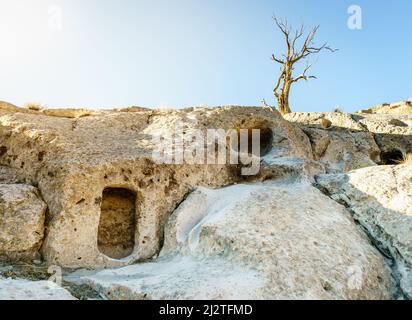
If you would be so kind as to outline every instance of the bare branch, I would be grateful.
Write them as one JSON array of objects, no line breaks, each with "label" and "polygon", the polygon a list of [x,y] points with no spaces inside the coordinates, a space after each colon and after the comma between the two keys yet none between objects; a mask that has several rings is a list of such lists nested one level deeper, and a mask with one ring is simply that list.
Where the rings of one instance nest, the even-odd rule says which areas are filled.
[{"label": "bare branch", "polygon": [[300,30],[295,32],[295,36],[292,42],[293,55],[295,55],[298,53],[295,50],[296,41],[300,39],[303,36],[304,32],[304,25],[301,25],[301,26]]},{"label": "bare branch", "polygon": [[283,70],[277,81],[273,90],[273,92],[276,98],[280,97],[279,96],[279,93],[277,92],[285,76],[285,71]]},{"label": "bare branch", "polygon": [[308,47],[307,50],[309,53],[317,53],[323,50],[327,50],[331,52],[336,52],[337,50],[338,49],[334,49],[327,45],[329,44],[326,43],[324,44],[320,47],[317,48],[313,47]]},{"label": "bare branch", "polygon": [[288,22],[286,18],[285,21],[283,21],[279,19],[275,16],[273,16],[273,18],[276,24],[281,31],[284,35],[287,46],[287,52],[286,56],[287,60],[290,56],[291,50],[291,45],[290,38],[291,28],[288,24]]},{"label": "bare branch", "polygon": [[268,108],[271,112],[274,112],[275,108],[276,107],[273,107],[267,104],[266,100],[263,98],[261,101],[262,104],[264,108]]},{"label": "bare branch", "polygon": [[313,62],[312,64],[307,64],[302,73],[296,77],[291,80],[292,83],[299,82],[297,81],[304,79],[302,80],[308,81],[310,79],[316,79],[316,77],[314,76],[307,76],[306,74],[309,69],[313,66]]},{"label": "bare branch", "polygon": [[327,50],[331,52],[334,52],[338,50],[334,49],[333,49],[326,43],[319,47],[316,47],[312,46],[315,37],[319,29],[319,26],[315,26],[312,30],[308,35],[306,38],[302,47],[299,54],[295,54],[292,63],[295,63],[300,60],[303,59],[312,54],[316,54],[322,51],[323,50]]},{"label": "bare branch", "polygon": [[291,34],[291,29],[286,18],[285,21],[283,21],[275,16],[273,16],[273,19],[278,27],[285,36],[289,37],[290,32]]},{"label": "bare branch", "polygon": [[286,62],[280,59],[276,58],[274,54],[273,53],[271,59],[276,62],[283,65],[283,64]]}]

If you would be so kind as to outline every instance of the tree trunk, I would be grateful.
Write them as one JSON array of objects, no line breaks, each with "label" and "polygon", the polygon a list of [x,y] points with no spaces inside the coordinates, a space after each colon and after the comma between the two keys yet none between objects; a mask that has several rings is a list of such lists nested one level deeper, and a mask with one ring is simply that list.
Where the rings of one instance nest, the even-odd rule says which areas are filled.
[{"label": "tree trunk", "polygon": [[289,104],[289,94],[291,86],[291,82],[289,81],[285,83],[278,97],[278,107],[281,114],[286,114],[291,113],[291,110]]}]

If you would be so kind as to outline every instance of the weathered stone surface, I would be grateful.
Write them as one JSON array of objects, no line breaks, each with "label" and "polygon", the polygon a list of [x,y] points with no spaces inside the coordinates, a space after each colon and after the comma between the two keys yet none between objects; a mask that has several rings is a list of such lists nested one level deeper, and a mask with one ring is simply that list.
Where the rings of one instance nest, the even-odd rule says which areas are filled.
[{"label": "weathered stone surface", "polygon": [[[267,109],[247,107],[190,108],[179,110],[154,110],[138,107],[109,110],[21,108],[0,101],[0,194],[3,187],[17,213],[15,222],[7,217],[8,227],[0,226],[0,253],[9,258],[31,258],[40,247],[46,263],[72,267],[123,267],[96,272],[82,278],[108,297],[115,299],[288,299],[379,299],[392,297],[390,274],[381,254],[372,246],[364,233],[353,221],[353,217],[360,222],[383,253],[396,261],[395,274],[406,297],[411,297],[410,210],[410,169],[404,166],[378,168],[378,164],[396,163],[412,149],[412,116],[407,114],[357,113],[294,113],[283,117]],[[261,129],[260,157],[253,157],[260,165],[260,170],[254,175],[242,175],[242,165],[201,163],[156,163],[152,157],[160,134],[173,132],[177,124],[183,129],[174,136],[178,142],[175,148],[196,147],[204,143],[192,139],[192,133],[213,128],[226,130]],[[230,151],[238,142],[222,139],[212,146]],[[22,223],[21,212],[42,211],[42,219],[25,219]],[[331,199],[310,185],[315,175],[321,188]],[[343,203],[353,212],[352,216],[338,202]],[[50,209],[44,221],[45,202]],[[27,194],[18,188],[32,188]],[[394,105],[391,110],[402,110]]]},{"label": "weathered stone surface", "polygon": [[0,101],[0,109],[3,110],[13,112],[18,112],[21,110],[18,107],[10,103],[4,101]]},{"label": "weathered stone surface", "polygon": [[[344,172],[365,167],[374,166],[382,163],[386,163],[385,155],[390,154],[395,151],[404,156],[412,151],[412,115],[362,114],[326,113],[293,113],[285,116],[286,119],[299,125],[309,137],[311,142],[314,158],[325,166],[326,171],[330,173]],[[332,122],[332,126],[326,129],[322,125],[323,119],[327,119]]]},{"label": "weathered stone surface", "polygon": [[334,199],[346,205],[353,213],[355,218],[367,231],[381,249],[395,259],[397,271],[401,278],[400,285],[407,296],[412,299],[412,166],[410,165],[385,166],[366,168],[353,171],[347,174],[321,175],[316,178],[318,184],[322,186]]},{"label": "weathered stone surface", "polygon": [[[327,172],[344,172],[363,167],[373,166],[380,162],[380,150],[374,139],[373,133],[367,131],[363,125],[354,120],[350,114],[336,113],[294,113],[285,116],[285,118],[300,125],[311,141],[314,159],[324,164]],[[333,125],[328,128],[324,128],[322,121],[328,119]]]},{"label": "weathered stone surface", "polygon": [[[19,175],[17,171],[8,167],[4,166],[0,166],[0,184],[17,184],[24,183],[24,179],[23,181],[21,175]],[[1,149],[0,152],[1,154]]]},{"label": "weathered stone surface", "polygon": [[59,286],[53,282],[47,281],[36,281],[20,280],[8,279],[0,278],[0,300],[77,300],[67,290]]},{"label": "weathered stone surface", "polygon": [[165,243],[159,257],[152,262],[139,264],[118,269],[101,271],[85,277],[85,281],[110,299],[385,299],[390,297],[390,287],[389,272],[380,255],[358,228],[345,208],[327,197],[308,183],[269,182],[262,184],[236,185],[216,190],[198,188],[173,212],[165,227]]},{"label": "weathered stone surface", "polygon": [[412,98],[409,99],[404,101],[403,101],[392,103],[386,103],[382,104],[366,109],[360,111],[360,113],[385,114],[412,114]]},{"label": "weathered stone surface", "polygon": [[[94,111],[87,116],[81,112],[77,114],[56,114],[52,117],[46,116],[43,111],[23,110],[0,110],[0,165],[8,166],[17,172],[19,178],[38,187],[49,209],[47,231],[42,250],[43,256],[49,263],[73,267],[81,266],[92,267],[119,266],[150,258],[160,250],[165,219],[195,186],[218,187],[244,180],[238,165],[220,164],[160,164],[153,161],[152,153],[157,146],[154,138],[162,133],[174,130],[176,124],[182,125],[183,132],[178,138],[189,136],[197,129],[205,131],[209,128],[224,129],[262,129],[265,133],[265,156],[266,161],[256,179],[261,178],[296,174],[298,166],[305,167],[308,172],[319,172],[311,168],[312,155],[309,139],[301,130],[281,117],[279,113],[252,107],[222,107],[218,108],[193,108],[181,110],[153,110],[132,108],[132,112]],[[134,246],[130,255],[121,259],[114,259],[102,253],[97,242],[103,193],[106,188],[117,188],[128,189],[136,195],[136,219]],[[301,160],[284,162],[280,168],[271,168],[269,164],[282,156]]]},{"label": "weathered stone surface", "polygon": [[374,140],[373,134],[365,132],[348,132],[345,130],[332,130],[326,133],[323,129],[307,128],[305,131],[309,137],[312,143],[315,158],[325,165],[327,172],[344,172],[349,171],[355,168],[374,166],[380,161],[380,150]]},{"label": "weathered stone surface", "polygon": [[[326,112],[296,112],[294,113],[287,114],[283,116],[289,121],[311,127],[318,128],[328,129],[346,128],[355,131],[365,131],[361,124],[354,120],[351,114],[346,113],[334,112],[330,113]],[[322,123],[325,119],[331,121],[331,126],[328,128],[324,128]]]},{"label": "weathered stone surface", "polygon": [[89,110],[85,109],[78,109],[72,108],[74,109],[47,109],[40,111],[44,114],[48,116],[58,117],[69,118],[78,118],[91,115],[93,112]]},{"label": "weathered stone surface", "polygon": [[393,115],[377,114],[375,115],[353,115],[368,131],[373,133],[375,140],[382,152],[389,152],[398,150],[405,155],[412,152],[412,114],[408,115]]},{"label": "weathered stone surface", "polygon": [[13,260],[18,259],[29,259],[34,257],[40,247],[43,238],[44,230],[45,211],[47,207],[40,197],[38,191],[35,187],[21,184],[0,184],[0,258],[4,258]]},{"label": "weathered stone surface", "polygon": [[261,159],[261,166],[259,174],[248,179],[253,182],[263,182],[268,180],[289,179],[293,181],[302,181],[300,180],[314,182],[314,177],[319,174],[325,173],[325,167],[320,163],[310,159],[299,157],[282,157],[278,158],[276,157],[266,156]]}]

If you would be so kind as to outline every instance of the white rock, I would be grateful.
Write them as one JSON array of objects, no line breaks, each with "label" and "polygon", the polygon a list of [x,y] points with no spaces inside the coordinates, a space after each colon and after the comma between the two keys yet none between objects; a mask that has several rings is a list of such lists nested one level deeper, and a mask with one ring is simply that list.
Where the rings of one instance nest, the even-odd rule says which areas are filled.
[{"label": "white rock", "polygon": [[77,300],[67,290],[59,286],[55,283],[50,281],[32,281],[24,280],[4,279],[0,278],[0,300]]},{"label": "white rock", "polygon": [[[241,166],[223,161],[223,164],[190,164],[190,159],[179,165],[154,162],[153,152],[159,148],[159,138],[163,133],[174,134],[177,126],[183,128],[176,136],[176,150],[202,145],[204,141],[192,141],[191,134],[199,131],[205,135],[210,128],[222,129],[226,132],[235,129],[262,129],[261,147],[270,158],[286,157],[307,159],[306,164],[287,164],[273,170],[267,165],[260,171],[266,176],[294,174],[298,165],[313,172],[310,163],[312,152],[309,140],[301,130],[284,119],[279,113],[258,107],[241,107],[193,108],[174,110],[156,110],[140,108],[131,108],[114,111],[105,110],[93,111],[81,109],[59,109],[35,111],[0,103],[0,164],[16,171],[16,179],[36,184],[48,206],[47,232],[41,248],[42,256],[47,263],[69,267],[113,267],[131,264],[138,260],[146,260],[157,254],[160,248],[165,219],[192,189],[200,185],[214,188],[243,181],[242,171],[247,165]],[[117,223],[111,214],[118,206],[106,205],[104,193],[114,186],[136,194],[135,209],[130,211],[123,221],[132,221],[137,212],[139,217],[135,227],[130,223]],[[223,138],[220,143],[225,149],[230,147]],[[102,211],[102,205],[115,209]],[[120,231],[110,226],[119,225]],[[117,235],[129,234],[123,239]],[[188,140],[183,144],[178,141]]]},{"label": "white rock", "polygon": [[266,184],[236,185],[216,190],[199,188],[190,195],[172,215],[166,225],[164,247],[158,259],[153,262],[134,265],[118,269],[101,271],[84,278],[91,286],[111,299],[385,299],[390,297],[390,288],[389,272],[380,255],[358,228],[344,207],[338,204],[307,183],[271,183]]},{"label": "white rock", "polygon": [[401,287],[407,296],[412,297],[412,165],[399,165],[397,166],[380,166],[355,170],[347,174],[325,175],[320,175],[316,180],[333,198],[349,207],[354,214],[354,218],[365,228],[381,249],[385,251],[395,259],[401,278]]},{"label": "white rock", "polygon": [[[382,163],[386,164],[385,153],[399,152],[399,154],[407,154],[412,152],[412,126],[408,125],[412,122],[412,114],[355,114],[333,113],[317,113],[292,113],[284,116],[286,119],[295,123],[304,130],[310,139],[315,160],[325,165],[327,173],[334,173],[347,172],[352,170],[366,167],[375,166]],[[329,119],[332,123],[332,127],[325,130],[321,124],[323,119]]]}]

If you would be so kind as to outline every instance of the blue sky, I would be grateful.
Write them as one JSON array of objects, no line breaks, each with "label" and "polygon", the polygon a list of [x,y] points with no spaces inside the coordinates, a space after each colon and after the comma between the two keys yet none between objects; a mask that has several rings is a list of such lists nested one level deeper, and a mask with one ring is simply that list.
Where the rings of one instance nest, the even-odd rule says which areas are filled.
[{"label": "blue sky", "polygon": [[[347,112],[379,103],[396,101],[412,97],[412,60],[409,56],[412,51],[412,26],[410,21],[412,2],[401,0],[394,1],[368,0],[290,0],[286,1],[274,0],[144,0],[0,0],[0,99],[21,105],[28,101],[38,102],[50,107],[109,107],[135,105],[154,107],[180,107],[198,105],[259,105],[262,98],[274,105],[272,91],[279,67],[270,59],[271,53],[283,51],[283,41],[271,18],[274,12],[280,17],[286,17],[296,26],[303,23],[309,26],[319,24],[318,43],[326,41],[339,50],[337,53],[322,53],[312,71],[319,79],[297,84],[292,91],[291,103],[293,111],[328,111],[339,105]],[[363,30],[351,30],[347,27],[348,7],[356,3],[362,8]],[[61,23],[50,19],[61,16]]]}]

